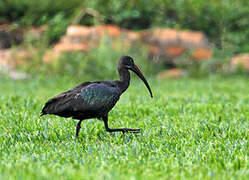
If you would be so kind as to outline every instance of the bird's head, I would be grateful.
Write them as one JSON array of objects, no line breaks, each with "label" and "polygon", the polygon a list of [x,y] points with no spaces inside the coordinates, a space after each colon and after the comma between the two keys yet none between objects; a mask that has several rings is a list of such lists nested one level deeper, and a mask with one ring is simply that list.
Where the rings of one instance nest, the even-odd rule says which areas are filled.
[{"label": "bird's head", "polygon": [[144,76],[140,70],[134,62],[133,58],[132,58],[129,56],[122,56],[119,61],[119,67],[125,68],[134,72],[144,83],[148,89],[150,93],[151,97],[153,97],[153,95],[150,87],[147,81]]}]

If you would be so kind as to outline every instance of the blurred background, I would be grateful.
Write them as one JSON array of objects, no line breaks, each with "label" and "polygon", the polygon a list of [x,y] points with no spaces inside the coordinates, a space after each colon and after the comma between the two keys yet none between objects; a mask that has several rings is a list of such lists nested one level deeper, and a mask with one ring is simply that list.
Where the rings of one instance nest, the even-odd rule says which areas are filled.
[{"label": "blurred background", "polygon": [[147,76],[160,79],[188,77],[205,77],[216,74],[227,76],[239,74],[247,76],[249,69],[249,0],[231,0],[125,0],[121,1],[111,0],[38,0],[34,1],[28,0],[0,0],[0,76],[8,77],[12,79],[28,79],[34,77],[60,77],[69,76],[74,80],[109,79],[117,77],[116,68],[118,59],[124,54],[132,56]]}]

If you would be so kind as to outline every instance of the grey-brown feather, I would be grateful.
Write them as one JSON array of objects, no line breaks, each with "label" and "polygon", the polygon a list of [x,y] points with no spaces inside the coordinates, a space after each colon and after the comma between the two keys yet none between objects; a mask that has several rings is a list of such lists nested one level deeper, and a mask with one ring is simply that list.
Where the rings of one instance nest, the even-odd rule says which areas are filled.
[{"label": "grey-brown feather", "polygon": [[70,101],[73,97],[74,96],[79,93],[81,89],[90,84],[92,83],[90,82],[85,82],[71,89],[56,96],[48,100],[45,104],[42,110],[41,115],[51,114],[55,114],[61,112],[64,108],[64,106],[62,107],[59,106],[66,104],[65,103],[71,102]]},{"label": "grey-brown feather", "polygon": [[107,82],[87,82],[80,85],[70,90],[60,94],[55,97],[51,99],[47,102],[42,110],[42,115],[49,114],[53,114],[58,115],[64,117],[72,117],[75,119],[84,119],[91,118],[100,117],[106,114],[111,110],[118,100],[121,93],[118,88],[115,87],[115,83],[106,81]]}]

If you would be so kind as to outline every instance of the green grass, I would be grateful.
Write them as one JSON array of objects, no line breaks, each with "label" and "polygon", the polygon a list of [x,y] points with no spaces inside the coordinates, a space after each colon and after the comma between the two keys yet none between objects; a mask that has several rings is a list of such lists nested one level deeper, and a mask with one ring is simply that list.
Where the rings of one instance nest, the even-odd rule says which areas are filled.
[{"label": "green grass", "polygon": [[149,79],[155,96],[152,100],[144,85],[139,81],[132,81],[131,86],[109,114],[110,127],[117,127],[141,128],[143,133],[134,135],[130,134],[121,135],[123,133],[110,134],[106,132],[102,122],[98,120],[88,120],[83,122],[78,140],[73,137],[76,121],[54,116],[39,117],[41,108],[47,99],[78,84],[66,78],[58,79],[34,79],[27,81],[11,81],[1,78],[0,90],[1,94],[0,99],[0,179],[143,179],[247,179],[249,171],[249,93],[248,78],[238,77],[224,78],[216,77],[201,79],[186,79],[157,81]]}]

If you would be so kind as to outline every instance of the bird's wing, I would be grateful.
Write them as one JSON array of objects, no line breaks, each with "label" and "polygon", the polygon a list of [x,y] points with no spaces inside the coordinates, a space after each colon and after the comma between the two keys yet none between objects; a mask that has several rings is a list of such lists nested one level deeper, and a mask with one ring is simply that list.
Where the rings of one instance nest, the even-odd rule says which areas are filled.
[{"label": "bird's wing", "polygon": [[89,110],[100,111],[107,111],[111,109],[116,103],[118,101],[120,94],[120,90],[115,87],[114,87],[109,84],[108,85],[104,83],[96,84],[98,83],[94,83],[81,90],[81,97],[88,108]]},{"label": "bird's wing", "polygon": [[74,99],[77,100],[77,97],[83,88],[91,84],[93,82],[85,82],[71,89],[56,96],[48,100],[45,104],[42,110],[41,115],[50,114],[57,114],[55,113],[60,112],[66,107],[63,107],[74,100]]},{"label": "bird's wing", "polygon": [[54,114],[65,117],[71,117],[80,112],[92,111],[93,112],[105,112],[110,110],[116,103],[119,98],[120,94],[118,89],[99,82],[88,82],[80,85],[51,99],[47,102],[42,110],[42,115],[47,114]]}]

